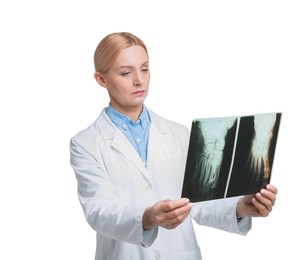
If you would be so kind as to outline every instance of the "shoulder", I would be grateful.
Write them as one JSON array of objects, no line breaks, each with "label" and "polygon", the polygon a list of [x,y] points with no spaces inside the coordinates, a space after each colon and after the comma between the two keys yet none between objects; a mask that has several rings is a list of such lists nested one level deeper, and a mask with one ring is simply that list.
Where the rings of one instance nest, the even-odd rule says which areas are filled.
[{"label": "shoulder", "polygon": [[98,139],[100,139],[102,135],[101,134],[101,125],[109,125],[109,123],[105,115],[105,111],[103,110],[100,114],[97,119],[85,128],[76,133],[71,139],[71,143],[76,143],[82,146],[84,145],[89,146],[93,145],[98,143]]},{"label": "shoulder", "polygon": [[148,109],[151,118],[152,124],[153,124],[162,132],[169,132],[179,134],[177,135],[187,136],[189,137],[190,132],[188,128],[184,125],[180,123],[170,120],[159,115],[152,111],[153,110]]}]

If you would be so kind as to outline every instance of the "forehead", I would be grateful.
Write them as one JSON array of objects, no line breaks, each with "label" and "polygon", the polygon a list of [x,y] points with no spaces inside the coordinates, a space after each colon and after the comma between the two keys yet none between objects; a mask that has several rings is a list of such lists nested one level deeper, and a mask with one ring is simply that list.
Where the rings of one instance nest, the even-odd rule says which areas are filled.
[{"label": "forehead", "polygon": [[122,50],[118,55],[115,62],[116,65],[125,66],[131,66],[135,65],[135,66],[148,62],[148,56],[145,50],[142,46],[136,45],[132,45],[134,46],[131,46]]}]

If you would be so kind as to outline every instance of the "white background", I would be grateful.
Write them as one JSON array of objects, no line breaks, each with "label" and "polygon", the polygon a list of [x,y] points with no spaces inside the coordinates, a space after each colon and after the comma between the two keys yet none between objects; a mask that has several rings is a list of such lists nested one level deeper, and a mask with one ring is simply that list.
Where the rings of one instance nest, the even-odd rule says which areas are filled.
[{"label": "white background", "polygon": [[86,222],[77,198],[75,177],[69,163],[69,141],[72,136],[91,123],[108,103],[107,93],[94,80],[93,53],[98,42],[107,34],[117,31],[129,31],[143,39],[149,49],[151,73],[150,94],[146,102],[149,107],[161,115],[190,127],[192,118],[209,116],[244,115],[263,112],[283,112],[271,182],[280,189],[276,205],[269,218],[254,218],[252,231],[245,237],[227,233],[205,227],[195,226],[204,259],[280,259],[305,259],[305,120],[306,50],[306,14],[305,1],[236,0],[230,1],[135,1],[81,1],[77,0],[29,1],[0,1],[0,118],[1,122],[0,139],[0,200],[0,236],[1,240],[0,259],[57,259],[94,260],[95,233]]}]

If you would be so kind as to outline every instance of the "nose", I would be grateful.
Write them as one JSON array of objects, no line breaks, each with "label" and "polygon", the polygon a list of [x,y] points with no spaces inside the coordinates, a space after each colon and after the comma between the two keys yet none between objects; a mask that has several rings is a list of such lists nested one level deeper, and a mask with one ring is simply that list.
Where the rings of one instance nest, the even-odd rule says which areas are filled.
[{"label": "nose", "polygon": [[133,84],[134,86],[138,86],[138,87],[143,85],[143,79],[141,73],[135,73],[134,79],[133,80]]}]

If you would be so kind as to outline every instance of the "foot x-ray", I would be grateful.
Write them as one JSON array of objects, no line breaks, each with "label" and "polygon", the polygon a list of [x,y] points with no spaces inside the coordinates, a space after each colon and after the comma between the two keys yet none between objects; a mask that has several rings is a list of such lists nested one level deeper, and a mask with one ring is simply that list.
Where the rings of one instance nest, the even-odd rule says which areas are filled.
[{"label": "foot x-ray", "polygon": [[255,193],[270,183],[272,167],[281,117],[281,113],[267,113],[248,116],[209,118],[194,119],[192,123],[188,155],[187,159],[182,193],[182,197],[187,197],[193,202],[224,198]]}]

